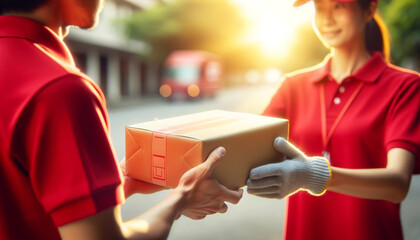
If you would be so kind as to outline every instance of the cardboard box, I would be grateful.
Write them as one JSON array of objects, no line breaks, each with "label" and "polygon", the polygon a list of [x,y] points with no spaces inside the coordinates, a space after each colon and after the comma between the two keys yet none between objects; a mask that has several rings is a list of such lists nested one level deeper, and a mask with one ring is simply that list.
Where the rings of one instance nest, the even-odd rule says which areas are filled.
[{"label": "cardboard box", "polygon": [[220,183],[231,189],[237,189],[245,185],[250,169],[265,164],[281,161],[285,158],[275,150],[273,146],[274,139],[279,136],[287,138],[288,134],[288,121],[284,119],[274,118],[250,114],[215,110],[127,126],[125,127],[126,149],[126,163],[127,175],[133,178],[172,188],[176,187],[183,173],[206,160],[210,152],[220,146],[225,147],[227,152],[224,158],[214,170],[213,175]]}]

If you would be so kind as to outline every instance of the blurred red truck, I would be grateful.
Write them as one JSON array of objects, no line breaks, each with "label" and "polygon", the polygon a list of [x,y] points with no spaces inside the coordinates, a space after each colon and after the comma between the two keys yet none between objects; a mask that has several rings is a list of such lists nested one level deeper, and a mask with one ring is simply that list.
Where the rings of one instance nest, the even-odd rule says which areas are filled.
[{"label": "blurred red truck", "polygon": [[205,51],[184,51],[175,51],[168,56],[165,63],[163,78],[159,89],[160,95],[166,98],[175,98],[179,97],[184,98],[195,98],[201,96],[214,96],[223,85],[222,78],[222,64],[219,56]]}]

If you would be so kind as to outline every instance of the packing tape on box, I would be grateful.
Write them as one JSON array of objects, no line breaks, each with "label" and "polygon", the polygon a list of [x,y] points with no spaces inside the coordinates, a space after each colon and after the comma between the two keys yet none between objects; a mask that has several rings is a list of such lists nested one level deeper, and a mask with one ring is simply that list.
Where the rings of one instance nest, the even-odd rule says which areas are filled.
[{"label": "packing tape on box", "polygon": [[193,131],[201,129],[214,127],[222,124],[226,124],[235,122],[240,120],[240,118],[228,117],[224,116],[226,117],[215,117],[208,119],[191,122],[173,126],[169,128],[166,128],[155,131],[158,132],[166,134],[182,134]]},{"label": "packing tape on box", "polygon": [[155,131],[152,134],[151,144],[152,148],[151,156],[152,162],[152,179],[153,183],[161,185],[166,185],[167,155],[167,135],[184,134],[192,131],[209,128],[222,125],[232,123],[241,120],[240,118],[230,117],[223,116],[225,117],[215,117],[207,119],[176,125],[169,128],[166,128]]}]

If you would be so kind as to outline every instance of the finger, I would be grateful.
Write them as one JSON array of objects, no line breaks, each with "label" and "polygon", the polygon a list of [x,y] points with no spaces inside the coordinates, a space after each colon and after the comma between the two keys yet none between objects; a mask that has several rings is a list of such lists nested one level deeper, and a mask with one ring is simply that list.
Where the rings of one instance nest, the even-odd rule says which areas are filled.
[{"label": "finger", "polygon": [[214,212],[212,213],[220,212],[218,213],[223,213],[227,211],[227,206],[225,202],[221,200],[215,200],[210,203],[211,204],[205,205],[207,206],[203,208],[204,210]]},{"label": "finger", "polygon": [[280,188],[279,186],[268,186],[270,187],[260,188],[247,188],[247,192],[250,194],[258,195],[263,194],[275,194],[279,192]]},{"label": "finger", "polygon": [[[204,213],[201,209],[200,211],[194,210],[191,210],[184,212],[183,215],[194,220],[199,220],[204,218],[208,215],[209,215],[209,213],[208,213]],[[210,213],[211,214],[212,214],[214,213]]]},{"label": "finger", "polygon": [[251,170],[249,174],[249,179],[253,180],[260,179],[268,177],[272,177],[280,175],[279,170],[283,164],[283,162],[279,162],[281,163],[275,163],[263,165],[252,169]]},{"label": "finger", "polygon": [[221,160],[224,156],[225,156],[226,152],[225,148],[221,147],[218,147],[210,153],[208,158],[207,159],[203,164],[208,170],[209,173],[212,173],[211,172],[214,168]]},{"label": "finger", "polygon": [[271,177],[268,177],[254,180],[250,179],[248,179],[246,183],[248,188],[262,188],[272,186],[280,186],[281,184],[281,180],[279,177],[275,176]]},{"label": "finger", "polygon": [[183,215],[194,220],[200,220],[205,218],[207,216],[205,215]]},{"label": "finger", "polygon": [[239,202],[243,195],[243,189],[239,189],[235,191],[236,190],[231,190],[226,187],[222,185],[220,185],[220,198],[224,201],[226,201],[233,204],[237,204]]},{"label": "finger", "polygon": [[304,158],[307,156],[292,144],[285,139],[281,137],[277,137],[274,142],[274,148],[281,153],[283,153],[288,159],[299,158]]},{"label": "finger", "polygon": [[189,210],[185,213],[189,214],[196,215],[209,215],[213,214],[218,213],[220,209],[218,208],[219,209],[205,208],[196,208]]},{"label": "finger", "polygon": [[227,212],[228,208],[228,207],[224,202],[221,208],[220,208],[218,212],[220,213],[224,213]]}]

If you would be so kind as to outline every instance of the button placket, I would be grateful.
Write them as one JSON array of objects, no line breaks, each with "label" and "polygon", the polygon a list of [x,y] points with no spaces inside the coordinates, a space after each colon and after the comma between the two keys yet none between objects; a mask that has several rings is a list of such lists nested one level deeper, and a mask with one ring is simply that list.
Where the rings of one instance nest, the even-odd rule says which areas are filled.
[{"label": "button placket", "polygon": [[347,78],[345,79],[344,79],[338,87],[337,91],[336,89],[335,95],[333,99],[333,103],[336,105],[339,105],[342,101],[343,96],[346,91],[346,87],[345,86],[348,81],[349,83],[349,79]]},{"label": "button placket", "polygon": [[341,99],[336,95],[340,95],[338,89],[336,88],[335,94],[333,99],[333,103],[328,110],[324,107],[325,99],[325,93],[324,86],[321,86],[320,90],[321,110],[322,111],[321,116],[322,127],[323,137],[323,143],[325,151],[328,151],[328,147],[329,141],[335,130],[339,124],[345,113],[355,99],[358,94],[361,90],[365,83],[361,82],[357,85],[353,84],[348,85],[349,89],[346,93],[341,96],[343,100],[343,104],[338,105],[338,99],[341,103]]}]

